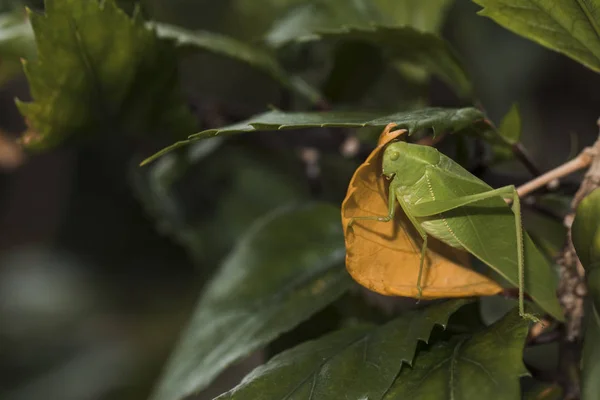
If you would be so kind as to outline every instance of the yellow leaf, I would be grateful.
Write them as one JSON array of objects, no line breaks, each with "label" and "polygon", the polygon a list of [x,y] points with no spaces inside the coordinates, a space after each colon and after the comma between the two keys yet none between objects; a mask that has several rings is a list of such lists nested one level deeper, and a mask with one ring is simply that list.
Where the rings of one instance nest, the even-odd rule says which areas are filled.
[{"label": "yellow leaf", "polygon": [[[384,216],[388,214],[388,182],[381,172],[383,150],[388,143],[408,131],[404,129],[393,130],[396,124],[389,124],[382,133],[376,148],[356,171],[350,182],[347,194],[342,206],[342,216],[347,254],[346,259],[346,267],[353,279],[363,286],[375,292],[385,295],[403,296],[418,298],[417,281],[419,270],[422,239],[400,207],[396,211],[394,221],[388,223],[369,220],[357,220],[349,229],[348,224],[350,219],[357,216]],[[469,268],[469,257],[467,253],[453,248],[430,236],[422,280],[423,285],[422,299],[492,295],[500,292],[504,289],[495,282]]]}]

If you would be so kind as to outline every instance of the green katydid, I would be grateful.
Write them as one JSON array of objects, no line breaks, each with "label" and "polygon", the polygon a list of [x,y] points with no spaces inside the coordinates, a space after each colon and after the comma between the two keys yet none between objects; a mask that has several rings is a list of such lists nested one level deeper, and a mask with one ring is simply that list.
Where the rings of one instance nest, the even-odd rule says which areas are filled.
[{"label": "green katydid", "polygon": [[[389,180],[388,216],[361,216],[350,219],[349,226],[357,220],[375,220],[383,222],[391,222],[399,205],[423,239],[417,289],[421,293],[421,277],[423,272],[428,236],[432,236],[452,247],[464,250],[472,254],[519,288],[519,312],[522,317],[537,321],[537,317],[524,311],[524,297],[525,292],[545,310],[558,319],[564,318],[555,293],[556,278],[548,262],[538,250],[521,225],[520,201],[514,186],[494,189],[471,174],[451,159],[432,147],[398,141],[388,144],[383,153],[382,172]],[[508,206],[503,199],[512,199],[512,206]],[[537,278],[525,281],[526,276]]]}]

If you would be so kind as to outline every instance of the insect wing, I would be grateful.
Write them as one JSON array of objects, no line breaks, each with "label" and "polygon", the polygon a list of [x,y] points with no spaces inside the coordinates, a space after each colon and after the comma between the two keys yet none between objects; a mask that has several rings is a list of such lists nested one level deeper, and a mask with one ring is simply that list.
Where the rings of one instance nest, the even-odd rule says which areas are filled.
[{"label": "insect wing", "polygon": [[[359,216],[388,215],[388,190],[389,182],[381,174],[382,153],[384,146],[397,135],[405,132],[385,130],[381,135],[379,145],[356,171],[350,183],[347,195],[342,205],[342,219],[347,251],[346,262],[347,270],[358,283],[380,294],[413,297],[418,297],[417,280],[419,270],[422,239],[398,204],[395,219],[391,222],[357,220],[349,229],[348,224],[351,218]],[[425,264],[432,273],[427,274],[427,278],[423,283],[423,298],[461,297],[498,294],[503,288],[490,279],[468,268],[469,258],[467,253],[452,248],[431,237]]]},{"label": "insect wing", "polygon": [[[497,272],[514,285],[518,287],[517,240],[515,226],[514,213],[500,196],[483,200],[442,213],[447,229],[465,249]],[[556,295],[557,277],[550,264],[537,248],[527,233],[524,233],[523,238],[525,265],[524,264],[525,291],[534,301],[550,314],[561,321],[564,317]],[[435,199],[450,199],[484,192],[492,189],[488,185],[471,175],[467,179],[463,173],[454,173],[463,168],[442,154],[445,160],[441,165],[449,163],[455,164],[452,168],[436,168],[434,173],[428,174],[430,188]]]}]

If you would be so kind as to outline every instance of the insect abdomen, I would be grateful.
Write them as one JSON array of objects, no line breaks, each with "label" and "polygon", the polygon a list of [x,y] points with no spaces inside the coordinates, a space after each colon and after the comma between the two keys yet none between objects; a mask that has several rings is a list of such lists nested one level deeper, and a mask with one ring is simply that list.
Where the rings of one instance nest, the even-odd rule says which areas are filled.
[{"label": "insect abdomen", "polygon": [[459,249],[464,250],[464,246],[460,243],[453,231],[441,214],[440,216],[437,216],[429,218],[419,218],[422,228],[430,235],[455,248]]}]

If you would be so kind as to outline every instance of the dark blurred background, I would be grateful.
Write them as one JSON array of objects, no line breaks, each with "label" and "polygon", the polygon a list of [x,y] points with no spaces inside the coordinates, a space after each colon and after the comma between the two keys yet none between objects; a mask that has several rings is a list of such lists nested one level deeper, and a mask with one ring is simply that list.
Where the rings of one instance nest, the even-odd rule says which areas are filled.
[{"label": "dark blurred background", "polygon": [[[255,217],[288,200],[309,197],[314,190],[297,149],[323,141],[325,147],[340,145],[333,131],[317,130],[305,136],[291,135],[283,145],[271,133],[260,134],[222,144],[218,156],[198,144],[198,152],[207,151],[202,163],[175,167],[164,164],[142,170],[136,166],[139,161],[170,141],[127,142],[107,140],[67,147],[5,165],[0,172],[0,398],[8,400],[43,399],[146,399],[200,292],[201,287],[235,240]],[[476,14],[478,7],[467,1],[458,1],[450,8],[442,32],[457,48],[474,80],[479,99],[492,119],[498,122],[514,102],[520,103],[524,126],[523,143],[542,170],[551,169],[596,139],[600,108],[600,76],[570,60],[513,34]],[[291,105],[274,82],[245,66],[207,53],[182,60],[182,87],[201,124],[206,127],[228,123],[265,110],[270,103],[286,109]],[[146,17],[191,28],[221,32],[251,42],[258,42],[274,20],[294,1],[224,0],[154,0],[141,3]],[[15,137],[26,128],[13,99],[29,99],[27,81],[19,74],[0,87],[0,128],[6,137]],[[331,160],[324,156],[320,196],[339,203],[355,163],[328,165]],[[210,399],[236,384],[251,367],[261,362],[264,356],[260,353],[226,371],[199,399]],[[455,107],[459,103],[442,83],[434,81],[427,89],[430,105]],[[527,176],[518,165],[509,162],[495,168]],[[159,190],[164,179],[172,183],[169,194]]]}]

